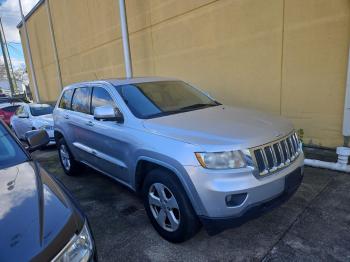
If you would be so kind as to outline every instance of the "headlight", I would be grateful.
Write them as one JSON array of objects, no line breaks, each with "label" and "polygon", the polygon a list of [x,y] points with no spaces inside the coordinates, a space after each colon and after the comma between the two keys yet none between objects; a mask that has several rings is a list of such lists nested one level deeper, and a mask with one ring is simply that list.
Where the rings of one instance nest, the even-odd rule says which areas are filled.
[{"label": "headlight", "polygon": [[53,126],[49,125],[44,125],[42,126],[38,129],[47,130],[53,130]]},{"label": "headlight", "polygon": [[68,245],[69,246],[66,246],[63,252],[55,259],[52,261],[59,262],[85,262],[89,261],[90,257],[92,256],[93,250],[93,245],[91,236],[86,221],[85,224],[79,235],[75,235]]},{"label": "headlight", "polygon": [[228,152],[200,153],[195,153],[197,159],[202,166],[202,167],[210,169],[232,169],[241,168],[246,166],[243,155],[240,151],[226,151]]}]

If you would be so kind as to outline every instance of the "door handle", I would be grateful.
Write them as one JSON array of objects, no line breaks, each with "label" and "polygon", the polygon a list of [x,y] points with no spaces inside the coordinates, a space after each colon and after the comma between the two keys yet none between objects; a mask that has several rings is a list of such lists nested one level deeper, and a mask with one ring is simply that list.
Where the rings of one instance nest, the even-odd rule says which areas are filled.
[{"label": "door handle", "polygon": [[94,124],[92,121],[88,121],[87,123],[86,121],[86,125],[91,126],[95,125]]},{"label": "door handle", "polygon": [[68,115],[64,115],[65,120],[66,119],[69,119],[69,116]]}]

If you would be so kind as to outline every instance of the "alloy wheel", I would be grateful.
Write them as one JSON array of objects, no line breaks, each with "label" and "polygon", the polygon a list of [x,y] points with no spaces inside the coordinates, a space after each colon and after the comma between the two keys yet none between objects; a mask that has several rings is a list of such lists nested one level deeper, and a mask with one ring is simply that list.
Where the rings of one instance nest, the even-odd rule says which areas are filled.
[{"label": "alloy wheel", "polygon": [[173,193],[166,186],[161,183],[155,183],[150,186],[148,196],[148,200],[151,211],[155,219],[159,225],[166,231],[173,232],[177,230],[180,224],[180,212],[178,204],[176,199]]},{"label": "alloy wheel", "polygon": [[60,155],[61,161],[65,170],[69,171],[71,166],[71,163],[69,153],[67,149],[66,145],[62,144],[60,147]]}]

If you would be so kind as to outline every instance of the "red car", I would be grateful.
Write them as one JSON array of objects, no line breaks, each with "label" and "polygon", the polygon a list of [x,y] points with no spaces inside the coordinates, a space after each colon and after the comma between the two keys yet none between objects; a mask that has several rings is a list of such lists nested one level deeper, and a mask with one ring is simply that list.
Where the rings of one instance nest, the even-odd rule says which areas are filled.
[{"label": "red car", "polygon": [[4,104],[0,104],[0,119],[1,119],[8,125],[10,125],[10,120],[11,118],[14,114],[18,108],[18,107],[22,105],[24,103],[2,103]]}]

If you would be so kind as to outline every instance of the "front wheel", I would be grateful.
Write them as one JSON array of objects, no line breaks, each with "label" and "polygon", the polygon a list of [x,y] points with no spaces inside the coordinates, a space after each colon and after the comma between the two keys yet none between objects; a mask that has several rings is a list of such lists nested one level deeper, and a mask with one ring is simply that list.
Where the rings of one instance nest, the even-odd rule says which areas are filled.
[{"label": "front wheel", "polygon": [[59,157],[61,165],[65,173],[70,176],[75,175],[78,168],[79,164],[78,162],[74,160],[74,158],[69,149],[63,137],[60,139],[59,139],[57,144]]},{"label": "front wheel", "polygon": [[180,183],[175,176],[171,173],[161,169],[157,169],[151,171],[146,177],[143,188],[144,205],[148,216],[153,226],[160,235],[167,240],[174,243],[179,243],[189,239],[195,235],[200,228],[200,224],[185,191]]}]

